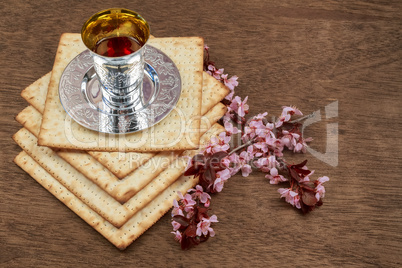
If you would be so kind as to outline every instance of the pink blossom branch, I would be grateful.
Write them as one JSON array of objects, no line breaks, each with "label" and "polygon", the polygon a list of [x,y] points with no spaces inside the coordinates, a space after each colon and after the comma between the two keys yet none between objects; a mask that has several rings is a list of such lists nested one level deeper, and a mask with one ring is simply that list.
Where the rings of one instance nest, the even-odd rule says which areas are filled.
[{"label": "pink blossom branch", "polygon": [[230,155],[238,151],[251,145],[255,142],[255,140],[251,140],[246,143],[234,149],[227,154]]},{"label": "pink blossom branch", "polygon": [[[307,160],[297,164],[289,164],[282,157],[285,148],[295,153],[306,152],[306,147],[311,138],[303,138],[300,121],[316,116],[315,112],[304,117],[300,110],[293,106],[283,106],[281,115],[277,118],[273,117],[272,122],[267,122],[267,112],[255,116],[247,121],[245,117],[249,110],[248,97],[242,98],[234,95],[234,88],[238,85],[237,76],[228,77],[224,70],[216,68],[215,63],[209,60],[209,48],[205,46],[206,53],[204,61],[204,70],[209,74],[229,88],[230,92],[225,98],[223,102],[227,107],[227,112],[223,118],[225,131],[211,138],[210,142],[201,153],[193,157],[184,175],[198,177],[199,185],[194,189],[190,189],[186,195],[179,195],[180,200],[175,202],[172,214],[172,227],[177,241],[181,242],[182,248],[186,249],[205,241],[216,234],[210,225],[218,221],[216,215],[208,216],[211,195],[207,194],[221,192],[225,183],[231,177],[240,172],[246,178],[252,171],[252,163],[264,173],[270,184],[288,183],[287,188],[277,189],[281,196],[288,203],[306,213],[323,204],[322,199],[326,193],[323,183],[330,179],[325,176],[311,182],[310,178],[314,172],[306,167]],[[241,145],[231,150],[230,143],[232,135],[241,132]],[[292,120],[293,115],[302,117]],[[236,122],[238,126],[233,126],[232,122]]]},{"label": "pink blossom branch", "polygon": [[315,116],[316,112],[314,112],[312,113],[304,116],[288,122],[288,123],[293,124],[303,121],[303,120],[311,118]]}]

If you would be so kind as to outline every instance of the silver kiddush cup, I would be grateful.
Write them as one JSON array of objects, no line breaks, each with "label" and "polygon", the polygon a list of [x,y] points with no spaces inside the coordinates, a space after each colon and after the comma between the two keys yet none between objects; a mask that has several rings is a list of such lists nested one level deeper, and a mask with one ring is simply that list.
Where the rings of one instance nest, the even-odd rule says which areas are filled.
[{"label": "silver kiddush cup", "polygon": [[143,100],[142,93],[142,88],[144,73],[144,48],[150,36],[150,31],[148,23],[137,13],[128,9],[116,8],[112,8],[96,13],[84,23],[81,32],[81,36],[84,43],[91,52],[94,63],[94,67],[101,89],[104,104],[108,106],[112,112],[117,114],[126,110],[140,110],[146,105]]}]

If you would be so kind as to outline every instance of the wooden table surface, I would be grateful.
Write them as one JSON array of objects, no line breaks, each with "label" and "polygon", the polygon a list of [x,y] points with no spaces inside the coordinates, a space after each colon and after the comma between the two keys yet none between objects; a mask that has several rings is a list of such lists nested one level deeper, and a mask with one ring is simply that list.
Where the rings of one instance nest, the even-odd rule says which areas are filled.
[{"label": "wooden table surface", "polygon": [[[0,235],[0,267],[108,267],[115,266],[222,267],[311,267],[334,266],[357,267],[397,267],[402,265],[402,171],[401,167],[402,95],[402,1],[290,1],[284,0],[214,1],[94,1],[2,0],[0,4],[0,50],[1,124]],[[202,36],[210,48],[212,60],[227,73],[240,77],[237,92],[242,97],[249,96],[250,115],[267,111],[272,115],[279,115],[282,105],[296,105],[306,114],[320,110],[321,120],[305,128],[306,134],[314,138],[311,148],[322,155],[288,155],[287,160],[293,162],[309,159],[309,167],[316,170],[316,176],[330,176],[323,206],[305,217],[278,198],[277,185],[270,185],[261,173],[255,172],[247,178],[235,176],[226,184],[222,193],[213,196],[212,207],[220,222],[215,225],[216,237],[189,251],[182,251],[171,235],[170,215],[166,215],[122,253],[49,193],[11,161],[21,149],[10,138],[21,126],[13,119],[27,104],[20,96],[20,91],[51,70],[60,35],[65,32],[79,32],[82,24],[92,14],[103,9],[117,6],[136,10],[150,22],[152,34],[158,37],[181,36]],[[326,150],[327,128],[338,126],[337,151],[327,162],[322,161]]]}]

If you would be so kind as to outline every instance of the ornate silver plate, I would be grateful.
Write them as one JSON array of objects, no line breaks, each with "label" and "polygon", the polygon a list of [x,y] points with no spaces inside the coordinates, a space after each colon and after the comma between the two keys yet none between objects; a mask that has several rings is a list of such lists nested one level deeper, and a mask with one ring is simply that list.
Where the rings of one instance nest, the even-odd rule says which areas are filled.
[{"label": "ornate silver plate", "polygon": [[145,46],[145,62],[142,96],[143,108],[139,110],[132,108],[117,110],[113,110],[103,103],[102,98],[102,93],[99,87],[98,79],[93,67],[93,61],[89,50],[84,51],[72,60],[65,69],[61,77],[59,85],[59,92],[60,100],[67,114],[79,124],[89,129],[105,133],[115,134],[136,132],[150,127],[159,122],[171,112],[179,99],[181,92],[181,79],[179,71],[174,63],[168,56],[158,49],[148,45]]}]

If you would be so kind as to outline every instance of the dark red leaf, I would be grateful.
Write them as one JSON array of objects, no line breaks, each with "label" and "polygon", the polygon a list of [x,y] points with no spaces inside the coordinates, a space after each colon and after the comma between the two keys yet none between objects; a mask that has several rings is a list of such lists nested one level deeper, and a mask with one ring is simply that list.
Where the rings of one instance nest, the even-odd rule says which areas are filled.
[{"label": "dark red leaf", "polygon": [[173,220],[177,222],[183,226],[186,227],[189,225],[189,219],[185,218],[186,217],[179,215],[177,215],[173,217]]},{"label": "dark red leaf", "polygon": [[314,187],[314,184],[312,182],[308,181],[306,182],[302,182],[299,184],[301,188],[303,188],[304,191],[313,192],[315,191],[313,187]]},{"label": "dark red leaf", "polygon": [[189,235],[185,232],[191,227],[188,227],[184,233],[182,233],[181,247],[183,250],[187,250],[193,247],[194,246],[198,245],[202,242],[206,241],[207,240],[202,238],[204,237],[192,236],[192,230],[189,231],[189,232],[191,236],[187,236]]},{"label": "dark red leaf", "polygon": [[208,161],[208,165],[215,168],[222,169],[224,168],[221,163],[222,159],[228,155],[229,154],[223,151],[221,151],[212,155],[210,159]]},{"label": "dark red leaf", "polygon": [[198,211],[197,220],[200,221],[203,219],[201,218],[209,218],[207,213],[209,209],[208,208],[200,207],[199,206]]},{"label": "dark red leaf", "polygon": [[184,176],[188,176],[195,175],[199,172],[198,171],[195,167],[196,166],[192,165],[184,172]]},{"label": "dark red leaf", "polygon": [[209,167],[207,167],[207,169],[205,171],[204,175],[205,179],[208,183],[213,184],[214,180],[215,182],[216,177],[216,173],[214,169]]},{"label": "dark red leaf", "polygon": [[195,237],[196,235],[197,226],[194,224],[192,224],[188,226],[184,232],[185,235],[189,237]]},{"label": "dark red leaf", "polygon": [[202,154],[198,154],[194,156],[193,159],[194,162],[205,163],[205,156]]},{"label": "dark red leaf", "polygon": [[181,244],[181,248],[184,250],[190,249],[192,245],[191,241],[189,240],[191,239],[186,236],[184,234],[182,237]]},{"label": "dark red leaf", "polygon": [[203,234],[200,238],[199,236],[200,242],[204,242],[207,241],[210,236],[209,233],[205,236]]},{"label": "dark red leaf", "polygon": [[293,169],[300,174],[305,175],[307,175],[311,173],[311,171],[309,170],[297,168]]},{"label": "dark red leaf", "polygon": [[194,165],[196,169],[200,169],[204,168],[206,159],[205,160],[205,156],[201,154],[198,154],[193,157],[193,165]]},{"label": "dark red leaf", "polygon": [[190,167],[185,171],[184,175],[187,176],[193,175],[197,175],[204,166],[205,164],[205,156],[201,154],[197,154],[192,158]]},{"label": "dark red leaf", "polygon": [[301,211],[302,209],[303,214],[306,214],[311,211],[316,207],[314,206],[309,206],[305,204],[302,202],[300,202],[301,206]]},{"label": "dark red leaf", "polygon": [[290,174],[289,174],[294,180],[298,181],[300,180],[300,176],[299,175],[292,167],[291,165],[289,168],[288,166],[288,169]]},{"label": "dark red leaf", "polygon": [[317,200],[312,192],[303,192],[302,197],[302,202],[308,206],[315,206],[315,205],[317,202]]},{"label": "dark red leaf", "polygon": [[294,165],[292,165],[292,167],[297,168],[301,168],[305,166],[307,162],[307,160],[302,161],[304,162]]},{"label": "dark red leaf", "polygon": [[200,238],[201,237],[196,236],[191,238],[190,238],[192,242],[194,245],[198,245],[202,242]]},{"label": "dark red leaf", "polygon": [[220,160],[221,160],[228,155],[228,153],[224,151],[219,151],[221,152],[217,152],[212,155],[212,158],[216,158]]},{"label": "dark red leaf", "polygon": [[201,173],[199,177],[199,185],[200,185],[204,188],[202,189],[206,189],[203,191],[207,191],[207,190],[210,184],[205,178],[205,173]]},{"label": "dark red leaf", "polygon": [[231,102],[229,100],[225,99],[224,98],[221,102],[227,106],[230,105]]}]

